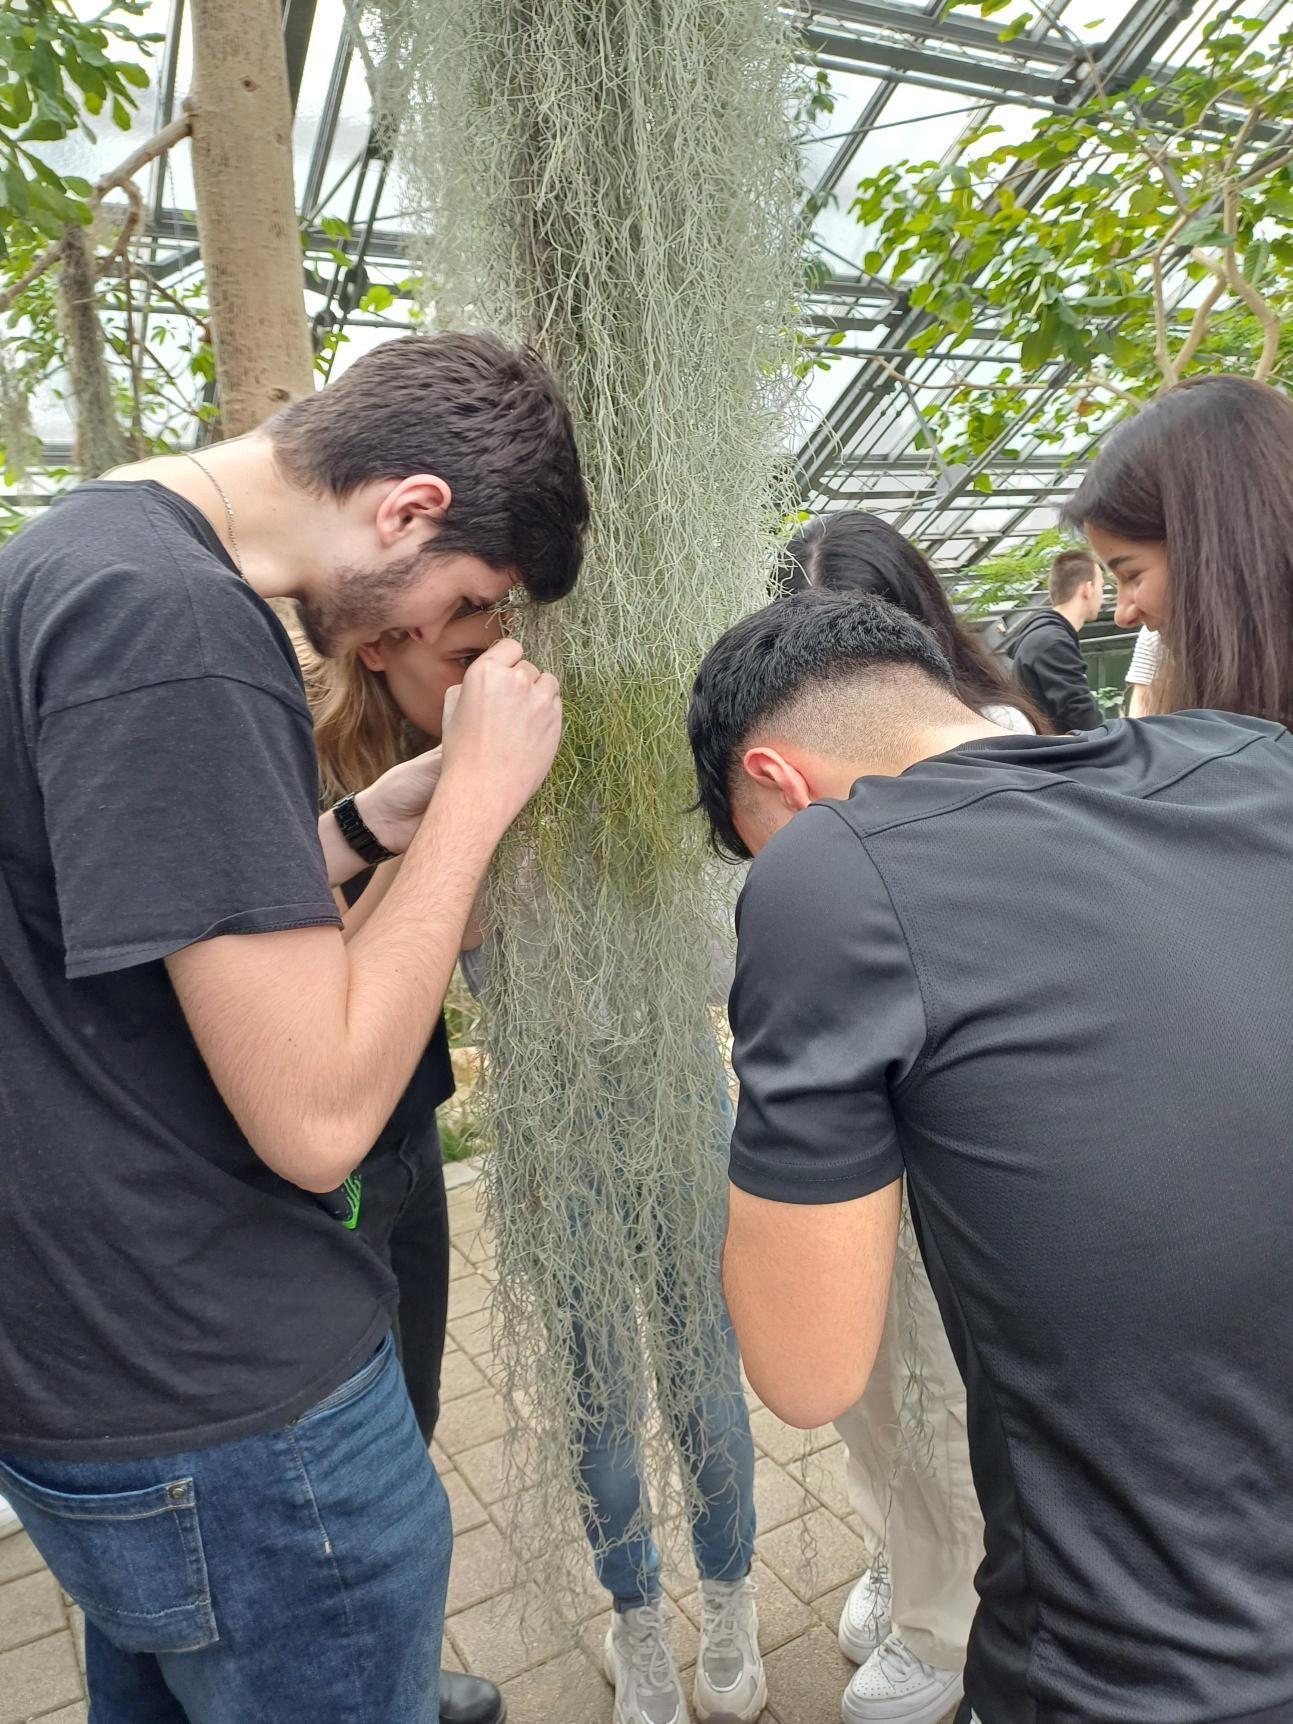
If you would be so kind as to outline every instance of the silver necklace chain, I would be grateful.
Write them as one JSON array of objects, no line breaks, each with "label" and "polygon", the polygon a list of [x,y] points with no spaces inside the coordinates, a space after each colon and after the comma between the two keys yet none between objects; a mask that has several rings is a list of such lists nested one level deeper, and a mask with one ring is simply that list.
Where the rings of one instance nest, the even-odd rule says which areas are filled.
[{"label": "silver necklace chain", "polygon": [[205,475],[217,492],[224,508],[232,557],[239,575],[245,579],[237,538],[232,507],[227,494],[212,471],[195,455],[185,450],[186,457]]}]

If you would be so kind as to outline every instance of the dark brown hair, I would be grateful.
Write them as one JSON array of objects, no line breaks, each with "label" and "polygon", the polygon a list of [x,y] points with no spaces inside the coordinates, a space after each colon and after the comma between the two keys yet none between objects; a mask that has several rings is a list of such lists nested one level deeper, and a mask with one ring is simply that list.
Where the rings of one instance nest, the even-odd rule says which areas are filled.
[{"label": "dark brown hair", "polygon": [[489,334],[452,333],[395,338],[369,351],[324,389],[281,410],[265,426],[286,477],[304,489],[345,499],[367,482],[427,473],[444,479],[453,499],[435,538],[432,555],[473,555],[499,571],[514,570],[533,598],[545,602],[568,594],[578,575],[589,511],[570,415],[552,374],[533,353],[512,349]]},{"label": "dark brown hair", "polygon": [[1273,387],[1250,379],[1221,375],[1191,380],[1170,391],[1114,432],[1064,511],[1065,519],[1083,529],[1089,524],[1129,540],[1166,546],[1168,597],[1162,632],[1164,655],[1160,709],[1215,708],[1293,724],[1293,403]]},{"label": "dark brown hair", "polygon": [[1049,594],[1052,605],[1060,605],[1072,598],[1080,586],[1097,577],[1098,569],[1097,560],[1090,551],[1074,549],[1060,552],[1052,562],[1049,578]]},{"label": "dark brown hair", "polygon": [[873,595],[886,600],[925,625],[951,665],[959,698],[978,712],[991,705],[1006,705],[1023,713],[1041,734],[1052,728],[1011,674],[957,617],[936,574],[916,547],[887,522],[870,513],[851,511],[823,515],[806,524],[787,544],[775,587],[782,594],[817,588],[847,596]]}]

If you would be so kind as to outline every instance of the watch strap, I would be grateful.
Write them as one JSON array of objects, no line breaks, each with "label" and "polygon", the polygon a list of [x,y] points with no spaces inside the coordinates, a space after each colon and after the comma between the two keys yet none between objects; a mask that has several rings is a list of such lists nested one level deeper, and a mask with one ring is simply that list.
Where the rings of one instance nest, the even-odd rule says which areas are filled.
[{"label": "watch strap", "polygon": [[347,844],[365,863],[374,866],[393,859],[395,854],[384,847],[364,821],[353,794],[344,798],[333,807],[332,813]]}]

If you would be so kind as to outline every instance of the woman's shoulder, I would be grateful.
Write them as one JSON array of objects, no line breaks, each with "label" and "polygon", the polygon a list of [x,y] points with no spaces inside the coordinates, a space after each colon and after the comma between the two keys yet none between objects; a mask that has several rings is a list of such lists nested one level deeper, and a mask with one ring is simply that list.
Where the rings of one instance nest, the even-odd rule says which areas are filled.
[{"label": "woman's shoulder", "polygon": [[981,710],[982,717],[1006,730],[1022,734],[1036,734],[1036,728],[1026,714],[1017,708],[1003,703],[995,703],[984,706]]}]

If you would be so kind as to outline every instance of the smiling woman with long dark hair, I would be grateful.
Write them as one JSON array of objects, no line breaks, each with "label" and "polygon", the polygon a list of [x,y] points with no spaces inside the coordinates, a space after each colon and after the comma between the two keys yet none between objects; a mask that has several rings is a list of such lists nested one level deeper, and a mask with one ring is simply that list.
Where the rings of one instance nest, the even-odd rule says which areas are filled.
[{"label": "smiling woman with long dark hair", "polygon": [[1081,530],[1118,583],[1117,621],[1126,628],[1141,624],[1158,631],[1164,648],[1158,711],[1212,708],[1293,724],[1293,402],[1269,385],[1231,375],[1189,380],[1115,430],[1064,511],[1065,521]]}]

